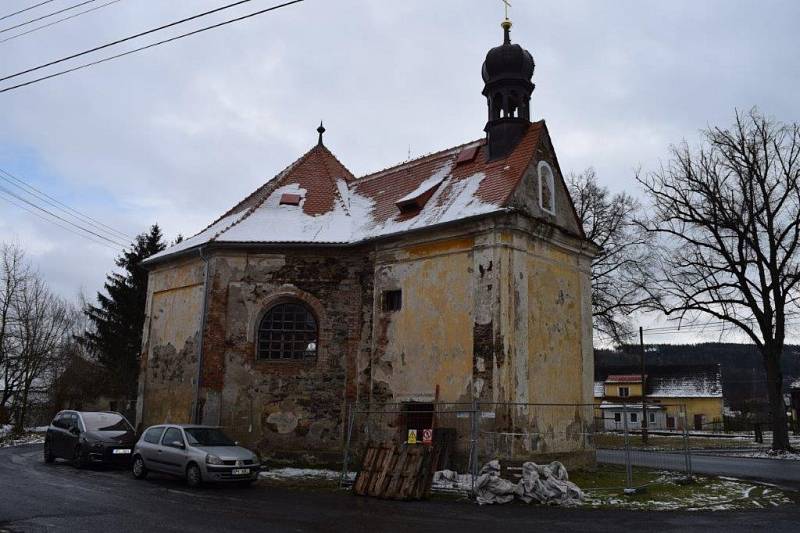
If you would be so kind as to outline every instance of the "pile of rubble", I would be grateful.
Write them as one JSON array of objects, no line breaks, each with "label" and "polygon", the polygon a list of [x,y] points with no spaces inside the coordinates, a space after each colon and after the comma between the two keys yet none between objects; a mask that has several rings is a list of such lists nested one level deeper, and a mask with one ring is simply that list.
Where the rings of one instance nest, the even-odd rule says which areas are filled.
[{"label": "pile of rubble", "polygon": [[433,480],[434,488],[456,489],[474,493],[478,504],[508,503],[516,499],[529,503],[534,502],[543,504],[562,505],[577,505],[583,501],[583,493],[575,484],[569,481],[566,468],[557,460],[547,465],[538,465],[533,462],[527,462],[522,465],[521,479],[517,484],[500,477],[501,469],[499,461],[493,460],[483,466],[478,476],[473,479],[470,475],[447,470],[435,472]]}]

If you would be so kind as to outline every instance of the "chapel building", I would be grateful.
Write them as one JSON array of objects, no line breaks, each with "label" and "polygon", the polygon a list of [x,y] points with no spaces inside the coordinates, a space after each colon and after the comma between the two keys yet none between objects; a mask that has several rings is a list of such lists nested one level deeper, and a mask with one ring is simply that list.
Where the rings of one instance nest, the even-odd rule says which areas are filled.
[{"label": "chapel building", "polygon": [[[510,41],[510,21],[503,22],[504,42],[487,53],[482,69],[488,117],[485,137],[357,178],[324,144],[322,125],[316,145],[201,232],[146,260],[149,278],[136,422],[140,427],[163,422],[198,422],[224,426],[233,437],[266,453],[298,452],[317,454],[341,451],[349,407],[415,406],[446,402],[479,403],[487,421],[499,432],[537,434],[519,445],[535,454],[591,454],[584,437],[592,420],[593,364],[590,266],[598,248],[585,237],[571,200],[544,120],[531,121],[534,63],[531,53]],[[546,411],[529,404],[561,404]]]}]

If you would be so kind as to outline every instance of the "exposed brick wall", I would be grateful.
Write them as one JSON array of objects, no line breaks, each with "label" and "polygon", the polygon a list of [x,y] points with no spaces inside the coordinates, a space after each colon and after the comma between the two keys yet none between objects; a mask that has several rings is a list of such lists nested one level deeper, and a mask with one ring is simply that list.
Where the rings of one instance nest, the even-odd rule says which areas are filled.
[{"label": "exposed brick wall", "polygon": [[[213,402],[206,401],[207,409],[218,409],[218,420],[238,439],[258,447],[266,454],[295,451],[331,451],[340,449],[346,403],[359,395],[356,371],[356,360],[360,350],[368,350],[370,328],[363,325],[371,323],[373,262],[370,255],[361,250],[323,252],[316,250],[310,253],[299,250],[281,254],[217,255],[212,258],[212,283],[209,297],[204,341],[203,390],[205,396],[214,398]],[[301,301],[311,310],[317,320],[319,330],[317,359],[304,361],[277,361],[261,360],[256,357],[257,330],[261,317],[273,305],[288,300]]]}]

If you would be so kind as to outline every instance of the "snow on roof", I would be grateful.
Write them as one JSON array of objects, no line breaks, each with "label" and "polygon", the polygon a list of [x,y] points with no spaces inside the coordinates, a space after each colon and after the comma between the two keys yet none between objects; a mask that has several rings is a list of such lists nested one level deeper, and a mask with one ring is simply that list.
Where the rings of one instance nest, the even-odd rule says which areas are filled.
[{"label": "snow on roof", "polygon": [[723,397],[720,379],[707,375],[701,375],[699,376],[669,377],[653,378],[650,384],[649,396],[670,398],[689,397]]},{"label": "snow on roof", "polygon": [[403,203],[412,200],[429,191],[433,188],[441,184],[450,173],[453,166],[453,161],[448,161],[447,163],[442,165],[434,174],[427,178],[414,190],[396,201],[395,203]]},{"label": "snow on roof", "polygon": [[[723,394],[720,364],[706,364],[704,365],[672,365],[648,366],[646,375],[647,395],[651,397],[674,398],[689,398],[693,397],[722,398]],[[632,374],[633,367],[613,367],[613,374],[608,374],[604,381],[622,383],[629,379],[641,382],[640,374]]]},{"label": "snow on roof", "polygon": [[[209,243],[289,243],[348,244],[510,209],[508,201],[531,161],[545,129],[544,121],[533,123],[514,150],[505,158],[489,161],[484,140],[475,141],[414,160],[356,179],[324,145],[319,144],[199,233],[166,250],[147,259],[148,263]],[[431,196],[417,212],[402,212],[396,204],[426,194]],[[300,205],[280,205],[280,198],[284,193],[301,194]],[[465,148],[473,148],[479,152],[472,160],[456,165],[456,160]]]},{"label": "snow on roof", "polygon": [[[635,410],[642,411],[642,403],[635,404],[625,404],[613,402],[604,401],[599,405],[600,409],[618,409]],[[646,408],[649,410],[661,410],[665,408],[663,405],[648,403]]]}]

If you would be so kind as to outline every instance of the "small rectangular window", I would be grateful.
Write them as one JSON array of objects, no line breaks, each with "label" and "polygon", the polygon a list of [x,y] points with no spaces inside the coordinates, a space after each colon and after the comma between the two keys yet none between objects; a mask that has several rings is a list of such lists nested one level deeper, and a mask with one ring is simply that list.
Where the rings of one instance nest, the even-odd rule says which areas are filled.
[{"label": "small rectangular window", "polygon": [[614,413],[614,418],[615,422],[621,422],[621,413]]},{"label": "small rectangular window", "polygon": [[402,290],[390,290],[388,291],[384,291],[382,297],[382,307],[383,311],[397,311],[401,309],[402,305]]},{"label": "small rectangular window", "polygon": [[638,420],[638,414],[636,413],[630,413],[630,421],[633,422],[637,422]]},{"label": "small rectangular window", "polygon": [[655,423],[655,414],[653,413],[649,413],[649,419],[650,423]]},{"label": "small rectangular window", "polygon": [[622,397],[628,397],[629,395],[629,387],[619,387],[619,396]]}]

